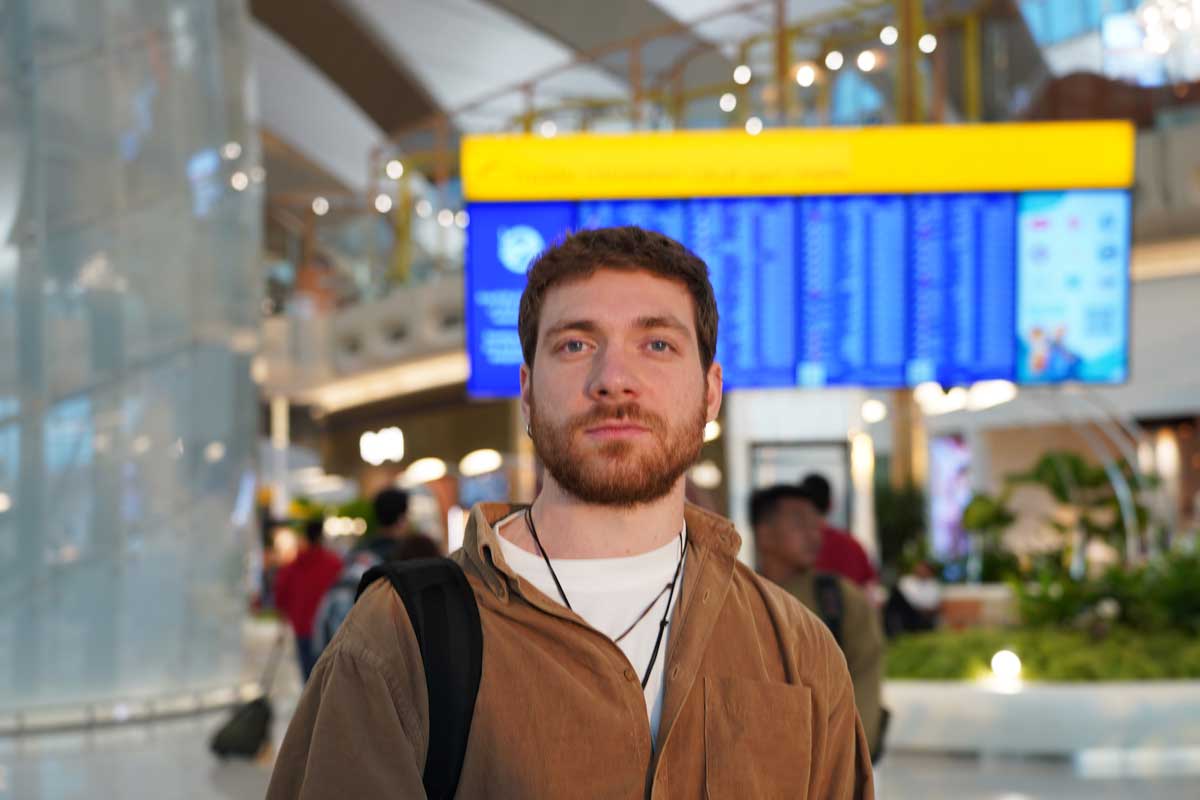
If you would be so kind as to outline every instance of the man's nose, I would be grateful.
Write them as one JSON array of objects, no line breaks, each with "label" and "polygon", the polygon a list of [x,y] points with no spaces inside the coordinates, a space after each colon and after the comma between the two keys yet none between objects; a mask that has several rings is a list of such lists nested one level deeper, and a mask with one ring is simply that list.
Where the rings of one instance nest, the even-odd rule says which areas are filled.
[{"label": "man's nose", "polygon": [[620,401],[636,397],[640,393],[638,379],[629,355],[613,348],[604,348],[597,355],[593,363],[593,370],[589,379],[588,394],[594,400]]}]

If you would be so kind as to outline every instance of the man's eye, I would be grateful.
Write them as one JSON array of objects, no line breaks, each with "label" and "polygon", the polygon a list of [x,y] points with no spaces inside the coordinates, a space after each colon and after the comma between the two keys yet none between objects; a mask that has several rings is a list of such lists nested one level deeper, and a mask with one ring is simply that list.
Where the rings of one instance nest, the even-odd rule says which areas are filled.
[{"label": "man's eye", "polygon": [[560,349],[562,352],[575,354],[584,352],[585,346],[583,342],[579,340],[569,340],[561,345]]},{"label": "man's eye", "polygon": [[658,353],[666,353],[673,349],[671,344],[664,340],[654,340],[650,342],[649,346],[652,351]]}]

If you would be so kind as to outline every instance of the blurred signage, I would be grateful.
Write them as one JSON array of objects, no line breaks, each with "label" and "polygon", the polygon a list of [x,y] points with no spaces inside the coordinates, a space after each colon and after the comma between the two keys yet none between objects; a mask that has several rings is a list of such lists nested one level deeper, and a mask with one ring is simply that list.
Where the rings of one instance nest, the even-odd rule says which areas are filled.
[{"label": "blurred signage", "polygon": [[[468,173],[466,187],[470,202],[466,271],[469,390],[479,396],[515,396],[522,354],[517,333],[517,311],[528,265],[544,245],[572,229],[631,224],[658,230],[686,244],[708,264],[721,316],[718,353],[728,388],[845,385],[900,388],[932,381],[948,386],[998,379],[1028,383],[1074,381],[1117,383],[1127,378],[1129,236],[1132,135],[1127,124],[998,126],[990,133],[997,142],[1011,134],[1035,156],[1050,147],[1032,134],[1039,129],[1060,146],[1081,146],[1102,161],[1086,180],[1071,163],[1078,151],[1060,153],[1058,168],[1046,168],[1031,191],[928,191],[931,181],[911,184],[906,190],[882,191],[881,174],[868,172],[853,177],[864,193],[824,194],[792,189],[793,196],[739,196],[734,168],[693,197],[671,197],[677,165],[667,159],[658,169],[660,196],[638,197],[647,187],[625,184],[626,198],[574,197],[562,183],[534,187],[567,195],[533,200],[480,200]],[[1016,144],[997,146],[998,158],[960,170],[955,161],[976,145],[948,148],[928,169],[971,175],[994,187],[1001,175],[980,176],[1003,166]],[[655,137],[578,137],[630,148]],[[1101,144],[1066,141],[1065,132],[1093,131]],[[967,139],[977,140],[987,128],[962,128]],[[844,133],[850,143],[864,131]]]}]

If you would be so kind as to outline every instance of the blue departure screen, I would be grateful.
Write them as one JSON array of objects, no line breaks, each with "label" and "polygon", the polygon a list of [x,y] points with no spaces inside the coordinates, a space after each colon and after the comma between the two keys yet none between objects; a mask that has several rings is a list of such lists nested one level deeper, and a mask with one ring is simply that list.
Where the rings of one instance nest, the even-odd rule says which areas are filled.
[{"label": "blue departure screen", "polygon": [[684,243],[708,264],[721,318],[717,352],[728,388],[845,385],[900,388],[933,380],[949,387],[994,378],[1028,383],[1073,380],[1115,383],[1126,379],[1130,203],[1124,189],[1055,192],[528,202],[471,204],[466,258],[467,328],[471,373],[467,389],[479,397],[516,395],[521,352],[517,332],[517,311],[528,265],[537,254],[567,230],[633,224],[661,232]]}]

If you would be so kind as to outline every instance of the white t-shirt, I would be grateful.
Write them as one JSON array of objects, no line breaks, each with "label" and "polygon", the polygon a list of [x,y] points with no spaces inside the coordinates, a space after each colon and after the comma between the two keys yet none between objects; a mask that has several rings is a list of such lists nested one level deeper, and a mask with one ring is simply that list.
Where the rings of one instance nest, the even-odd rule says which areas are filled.
[{"label": "white t-shirt", "polygon": [[[583,559],[552,559],[552,565],[575,613],[596,630],[614,640],[628,629],[654,599],[654,605],[618,644],[641,681],[650,662],[664,612],[669,619],[653,669],[644,689],[652,739],[656,739],[663,702],[663,676],[671,630],[670,617],[681,593],[683,578],[682,566],[674,593],[662,590],[671,582],[686,546],[686,525],[679,535],[657,550],[630,557]],[[561,604],[562,599],[542,555],[525,551],[502,536],[498,536],[505,561],[513,571],[551,599]],[[497,535],[502,526],[521,516],[521,511],[496,524]],[[672,610],[666,610],[669,596]]]}]

